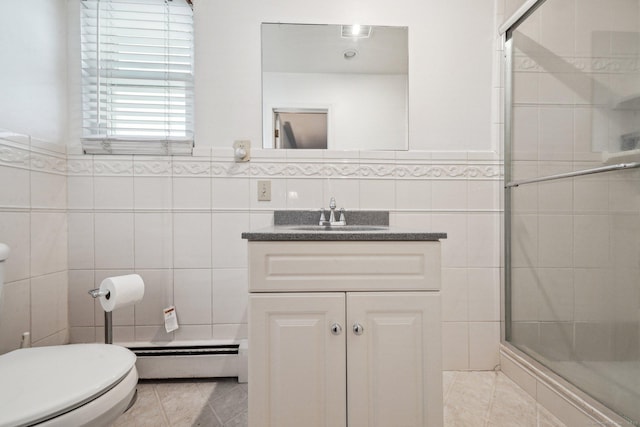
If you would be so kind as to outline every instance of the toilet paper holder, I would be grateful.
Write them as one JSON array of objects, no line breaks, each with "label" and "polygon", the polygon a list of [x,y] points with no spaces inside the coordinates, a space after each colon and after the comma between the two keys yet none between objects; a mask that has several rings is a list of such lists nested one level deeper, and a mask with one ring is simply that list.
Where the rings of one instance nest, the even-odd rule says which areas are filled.
[{"label": "toilet paper holder", "polygon": [[[104,314],[105,323],[104,327],[105,339],[105,344],[113,344],[113,332],[112,311],[105,311]],[[111,298],[110,297],[110,293],[108,290],[97,288],[88,291],[89,295],[95,299],[103,296],[107,299]]]}]

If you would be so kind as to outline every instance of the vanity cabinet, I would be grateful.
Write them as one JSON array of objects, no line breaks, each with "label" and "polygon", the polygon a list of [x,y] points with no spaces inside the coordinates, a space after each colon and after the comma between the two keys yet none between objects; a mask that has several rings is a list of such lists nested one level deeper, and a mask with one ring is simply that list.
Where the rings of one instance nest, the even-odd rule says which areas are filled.
[{"label": "vanity cabinet", "polygon": [[249,321],[249,423],[250,427],[323,426],[442,426],[441,326],[440,317],[440,245],[438,241],[390,242],[255,242],[249,241],[250,272]]}]

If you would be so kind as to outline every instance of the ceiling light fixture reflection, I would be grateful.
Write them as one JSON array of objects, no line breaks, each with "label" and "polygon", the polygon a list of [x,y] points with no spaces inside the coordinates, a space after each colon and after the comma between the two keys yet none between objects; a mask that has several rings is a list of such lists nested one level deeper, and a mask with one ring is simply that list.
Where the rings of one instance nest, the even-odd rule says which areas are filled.
[{"label": "ceiling light fixture reflection", "polygon": [[370,37],[372,28],[370,25],[365,25],[356,24],[352,25],[343,25],[341,31],[342,37],[347,38],[366,38]]}]

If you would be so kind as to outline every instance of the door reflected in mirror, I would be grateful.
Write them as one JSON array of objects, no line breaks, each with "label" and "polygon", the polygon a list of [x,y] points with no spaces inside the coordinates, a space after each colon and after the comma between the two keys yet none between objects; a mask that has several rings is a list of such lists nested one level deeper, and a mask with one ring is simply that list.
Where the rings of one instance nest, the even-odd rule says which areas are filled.
[{"label": "door reflected in mirror", "polygon": [[327,110],[313,109],[304,109],[292,110],[276,109],[273,112],[274,124],[274,138],[273,145],[275,148],[294,149],[327,149],[328,122],[327,117],[328,113]]},{"label": "door reflected in mirror", "polygon": [[263,148],[326,148],[334,150],[408,150],[408,27],[365,26],[327,25],[262,23]]}]

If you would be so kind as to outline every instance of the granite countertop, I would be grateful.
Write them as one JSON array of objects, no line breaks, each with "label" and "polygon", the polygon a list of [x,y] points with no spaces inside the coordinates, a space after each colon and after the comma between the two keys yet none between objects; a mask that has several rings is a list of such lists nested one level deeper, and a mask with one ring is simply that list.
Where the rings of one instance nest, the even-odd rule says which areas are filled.
[{"label": "granite countertop", "polygon": [[242,238],[251,241],[436,241],[447,238],[447,234],[443,232],[433,232],[389,226],[389,216],[388,211],[345,211],[348,226],[340,226],[324,227],[318,225],[319,211],[274,211],[274,226],[254,231],[242,232]]}]

